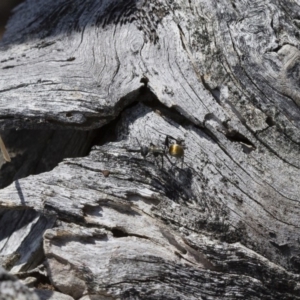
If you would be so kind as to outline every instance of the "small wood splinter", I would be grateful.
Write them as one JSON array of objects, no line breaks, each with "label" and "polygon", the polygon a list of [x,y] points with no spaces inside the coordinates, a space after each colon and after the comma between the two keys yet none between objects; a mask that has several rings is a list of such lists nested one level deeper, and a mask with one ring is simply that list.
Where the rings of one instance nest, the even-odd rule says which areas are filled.
[{"label": "small wood splinter", "polygon": [[10,162],[11,162],[11,159],[9,154],[1,137],[0,135],[0,148],[3,156],[5,160],[5,161]]}]

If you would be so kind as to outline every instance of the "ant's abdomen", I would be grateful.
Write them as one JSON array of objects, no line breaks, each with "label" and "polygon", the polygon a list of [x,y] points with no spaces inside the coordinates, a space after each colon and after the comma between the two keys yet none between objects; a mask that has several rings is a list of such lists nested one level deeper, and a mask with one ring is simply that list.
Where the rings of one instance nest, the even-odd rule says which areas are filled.
[{"label": "ant's abdomen", "polygon": [[169,154],[174,157],[179,158],[183,157],[184,155],[184,150],[182,146],[177,144],[172,144],[174,145],[170,145],[169,150]]}]

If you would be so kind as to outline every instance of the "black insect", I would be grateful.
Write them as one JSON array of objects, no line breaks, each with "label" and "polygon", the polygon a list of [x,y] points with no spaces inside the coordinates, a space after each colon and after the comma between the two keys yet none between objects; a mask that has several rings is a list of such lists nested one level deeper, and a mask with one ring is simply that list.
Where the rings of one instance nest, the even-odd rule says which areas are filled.
[{"label": "black insect", "polygon": [[161,156],[162,162],[162,168],[163,166],[163,158],[165,155],[166,154],[164,149],[156,146],[152,143],[151,142],[149,146],[140,145],[139,140],[138,142],[140,146],[140,152],[144,159],[148,154],[152,154],[156,159],[159,156]]},{"label": "black insect", "polygon": [[155,145],[152,143],[149,144],[149,146],[141,145],[139,141],[137,140],[138,143],[140,147],[138,150],[129,150],[127,151],[134,152],[139,152],[143,158],[145,158],[149,155],[153,155],[156,158],[160,156],[161,158],[161,163],[163,168],[164,162],[164,156],[170,163],[170,164],[174,166],[174,163],[170,160],[169,156],[174,157],[178,159],[181,159],[181,168],[183,167],[184,157],[184,151],[185,147],[184,140],[180,138],[176,139],[169,135],[167,135],[164,142],[164,146],[163,147],[159,147]]}]

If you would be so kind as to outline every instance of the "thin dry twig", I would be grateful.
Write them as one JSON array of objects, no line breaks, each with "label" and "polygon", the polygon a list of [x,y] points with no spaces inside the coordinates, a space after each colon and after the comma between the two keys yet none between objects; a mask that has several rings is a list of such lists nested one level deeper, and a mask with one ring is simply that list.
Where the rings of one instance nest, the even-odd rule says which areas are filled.
[{"label": "thin dry twig", "polygon": [[10,156],[2,139],[0,135],[0,148],[4,158],[7,162],[10,162],[11,160]]}]

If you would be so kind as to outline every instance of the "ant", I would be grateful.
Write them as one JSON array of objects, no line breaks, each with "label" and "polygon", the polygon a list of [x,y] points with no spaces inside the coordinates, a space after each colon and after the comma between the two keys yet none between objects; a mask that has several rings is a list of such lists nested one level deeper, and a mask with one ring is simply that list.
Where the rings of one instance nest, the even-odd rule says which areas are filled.
[{"label": "ant", "polygon": [[167,155],[168,154],[171,156],[181,160],[182,162],[181,167],[183,167],[184,157],[184,151],[185,147],[183,139],[176,139],[169,135],[167,135],[165,140],[164,147],[165,148],[160,148],[156,146],[151,142],[149,146],[145,146],[140,144],[138,140],[137,140],[140,147],[140,150],[131,150],[131,152],[140,152],[140,153],[144,159],[149,153],[152,153],[155,158],[159,156],[161,156],[162,160],[162,168],[163,166],[163,162],[164,162],[163,158],[166,157],[171,164],[174,165]]},{"label": "ant", "polygon": [[143,158],[144,158],[150,153],[152,153],[155,158],[158,158],[156,157],[161,156],[162,160],[162,168],[163,166],[163,158],[165,155],[165,150],[156,146],[151,142],[149,148],[148,146],[140,145],[139,141],[137,140],[140,146],[140,152]]}]

